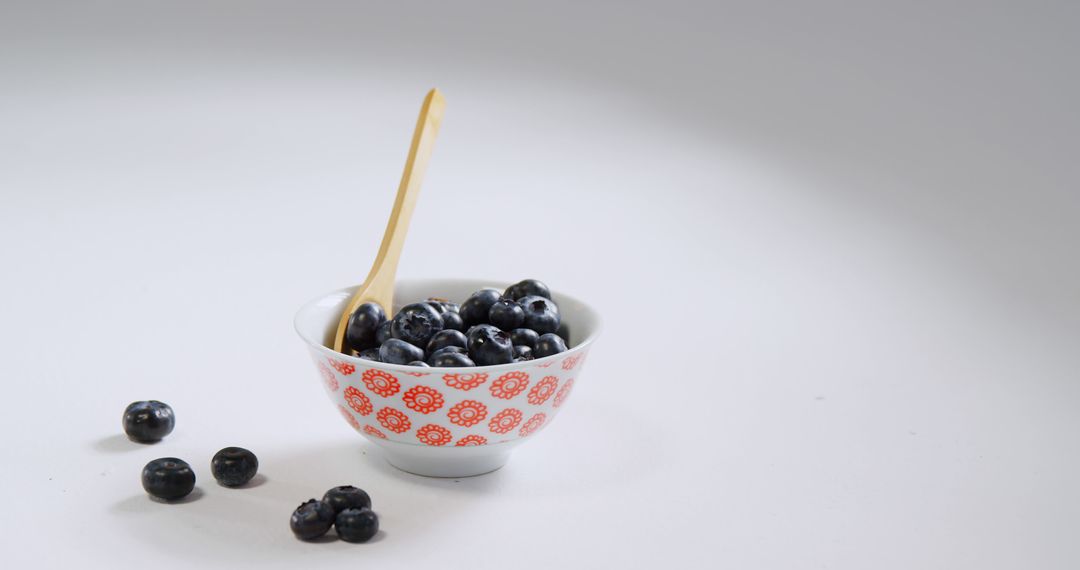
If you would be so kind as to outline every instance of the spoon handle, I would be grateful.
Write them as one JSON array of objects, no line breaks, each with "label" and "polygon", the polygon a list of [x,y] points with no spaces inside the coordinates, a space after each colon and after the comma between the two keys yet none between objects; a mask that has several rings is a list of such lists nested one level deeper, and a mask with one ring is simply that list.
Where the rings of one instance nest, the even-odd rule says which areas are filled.
[{"label": "spoon handle", "polygon": [[445,109],[445,101],[438,89],[432,89],[426,96],[422,106],[393,208],[388,221],[381,245],[370,271],[364,283],[351,298],[342,316],[335,336],[334,349],[340,352],[344,344],[344,339],[349,317],[357,306],[365,302],[375,302],[381,305],[389,316],[393,313],[393,297],[396,273],[411,218],[431,155]]}]

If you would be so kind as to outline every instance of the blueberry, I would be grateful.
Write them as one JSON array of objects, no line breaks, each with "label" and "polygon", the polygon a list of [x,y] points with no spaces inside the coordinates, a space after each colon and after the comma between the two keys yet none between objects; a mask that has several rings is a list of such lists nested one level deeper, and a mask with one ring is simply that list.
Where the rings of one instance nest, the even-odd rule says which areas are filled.
[{"label": "blueberry", "polygon": [[456,346],[447,346],[439,349],[433,352],[430,356],[436,356],[440,354],[452,353],[465,354],[467,355],[467,349],[462,347]]},{"label": "blueberry", "polygon": [[414,361],[407,363],[408,366],[423,367],[429,367],[429,366],[426,362],[419,360],[415,361]]},{"label": "blueberry", "polygon": [[533,352],[534,358],[541,358],[566,351],[567,347],[562,338],[552,333],[548,333],[540,336],[536,348]]},{"label": "blueberry", "polygon": [[475,292],[461,305],[459,313],[466,328],[479,324],[486,324],[491,306],[501,297],[501,293],[497,289],[489,288],[484,288]]},{"label": "blueberry", "polygon": [[448,347],[434,354],[428,361],[432,367],[440,368],[463,367],[472,367],[477,365],[464,352],[454,352],[447,349],[456,347]]},{"label": "blueberry", "polygon": [[442,314],[444,326],[444,330],[451,330],[464,331],[465,329],[464,323],[460,315],[456,312],[447,312]]},{"label": "blueberry", "polygon": [[531,349],[535,349],[540,335],[531,329],[518,328],[511,331],[510,334],[512,344],[516,346],[525,346]]},{"label": "blueberry", "polygon": [[479,325],[470,329],[468,335],[468,350],[470,358],[478,365],[483,366],[509,363],[513,361],[513,350],[509,335],[496,327],[489,325]]},{"label": "blueberry", "polygon": [[124,431],[131,440],[146,443],[159,441],[170,433],[175,427],[175,417],[172,408],[168,405],[158,400],[132,402],[124,411],[122,423]]},{"label": "blueberry", "polygon": [[533,359],[533,351],[529,346],[521,345],[515,345],[513,348],[514,361],[517,362],[531,360]]},{"label": "blueberry", "polygon": [[553,333],[558,330],[560,323],[560,316],[557,306],[551,300],[538,296],[528,296],[518,300],[525,313],[524,328],[529,328],[540,334]]},{"label": "blueberry", "polygon": [[382,307],[376,303],[367,302],[359,305],[349,318],[346,330],[345,339],[348,345],[358,351],[376,346],[376,331],[381,324],[386,321],[386,316]]},{"label": "blueberry", "polygon": [[359,358],[378,362],[381,361],[380,352],[380,348],[371,348],[362,351],[356,355]]},{"label": "blueberry", "polygon": [[391,330],[392,337],[403,340],[421,348],[425,346],[433,335],[443,329],[443,321],[439,313],[427,303],[412,303],[402,308],[392,319]]},{"label": "blueberry", "polygon": [[432,352],[428,356],[426,361],[430,366],[437,356],[453,353],[467,355],[467,349],[456,346],[446,346]]},{"label": "blueberry", "polygon": [[435,334],[428,343],[426,349],[426,353],[430,356],[440,349],[449,346],[456,346],[464,348],[467,346],[467,338],[462,332],[455,330],[444,330]]},{"label": "blueberry", "polygon": [[424,359],[424,351],[418,347],[403,340],[395,338],[391,338],[381,345],[379,352],[380,361],[385,363],[398,364],[406,364],[413,361]]},{"label": "blueberry", "polygon": [[338,513],[335,522],[335,530],[339,537],[344,541],[356,543],[365,542],[375,536],[379,528],[378,516],[368,508],[349,508]]},{"label": "blueberry", "polygon": [[495,302],[489,310],[488,317],[488,322],[493,325],[501,329],[508,331],[521,327],[524,322],[525,315],[524,310],[517,302],[511,299],[504,298]]},{"label": "blueberry", "polygon": [[449,310],[446,304],[448,301],[447,299],[435,297],[430,297],[424,301],[434,309],[441,315],[449,311]]},{"label": "blueberry", "polygon": [[235,487],[245,484],[254,477],[258,469],[258,461],[255,455],[249,450],[238,447],[227,447],[216,453],[212,459],[211,467],[214,478],[222,485],[228,487]]},{"label": "blueberry", "polygon": [[195,475],[188,463],[180,459],[170,457],[157,459],[149,462],[142,471],[141,479],[143,488],[152,496],[167,500],[175,500],[186,496],[193,490],[196,479]]},{"label": "blueberry", "polygon": [[547,299],[551,299],[550,291],[547,285],[535,279],[526,279],[510,286],[506,290],[504,296],[514,299],[518,299],[529,296],[539,296]]},{"label": "blueberry", "polygon": [[290,527],[297,538],[304,540],[310,540],[325,534],[335,522],[336,513],[331,505],[325,502],[314,499],[310,499],[298,507],[292,514],[290,520]]},{"label": "blueberry", "polygon": [[455,303],[451,302],[444,298],[434,297],[429,297],[425,302],[433,307],[438,312],[442,315],[450,312],[457,313],[459,310],[459,305]]},{"label": "blueberry", "polygon": [[356,487],[349,485],[335,487],[326,492],[322,501],[330,505],[336,514],[348,508],[370,508],[372,504],[370,497],[365,491]]},{"label": "blueberry", "polygon": [[391,338],[391,328],[392,322],[389,320],[385,320],[376,330],[375,341],[377,345],[382,345],[387,340]]}]

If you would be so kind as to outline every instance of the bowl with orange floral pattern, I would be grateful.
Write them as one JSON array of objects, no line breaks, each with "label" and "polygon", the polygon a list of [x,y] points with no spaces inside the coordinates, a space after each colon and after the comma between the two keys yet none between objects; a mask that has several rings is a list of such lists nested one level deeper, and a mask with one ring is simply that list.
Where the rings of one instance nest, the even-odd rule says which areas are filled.
[{"label": "bowl with orange floral pattern", "polygon": [[[504,466],[514,448],[538,435],[566,406],[580,378],[590,347],[600,331],[600,316],[584,302],[554,291],[552,297],[558,307],[568,336],[567,351],[542,358],[494,366],[447,368],[423,368],[378,362],[336,352],[329,346],[342,313],[356,286],[323,295],[301,307],[295,318],[295,329],[307,345],[321,384],[336,411],[355,431],[381,448],[388,463],[406,472],[433,477],[462,477],[486,473]],[[437,296],[459,302],[481,287],[506,288],[506,284],[457,279],[400,280],[395,289],[395,303],[405,304]]]}]

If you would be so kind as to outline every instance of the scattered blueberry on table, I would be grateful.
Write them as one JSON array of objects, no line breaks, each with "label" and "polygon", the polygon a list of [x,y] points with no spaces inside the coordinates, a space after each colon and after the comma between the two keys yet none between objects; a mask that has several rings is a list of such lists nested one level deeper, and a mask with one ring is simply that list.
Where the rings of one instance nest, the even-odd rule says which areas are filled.
[{"label": "scattered blueberry on table", "polygon": [[311,540],[323,536],[333,525],[339,538],[348,542],[365,542],[375,536],[379,528],[378,516],[371,509],[371,497],[363,490],[350,485],[333,487],[326,492],[322,500],[311,499],[300,505],[292,514],[290,520],[290,527],[297,538],[304,540]]},{"label": "scattered blueberry on table", "polygon": [[175,424],[175,416],[172,408],[167,404],[154,400],[133,402],[124,411],[122,424],[125,432],[130,439],[142,443],[150,443],[159,441],[173,431]]},{"label": "scattered blueberry on table", "polygon": [[536,279],[527,279],[510,286],[504,291],[492,288],[483,288],[470,295],[460,306],[445,299],[433,297],[421,302],[407,304],[389,319],[383,309],[374,303],[362,303],[349,318],[346,334],[346,353],[364,359],[388,363],[422,367],[464,367],[497,365],[540,358],[566,351],[567,334],[557,305],[551,298],[550,288]]},{"label": "scattered blueberry on table", "polygon": [[345,485],[332,488],[325,493],[322,500],[332,506],[337,514],[348,508],[370,508],[372,504],[370,496],[363,490],[351,485]]},{"label": "scattered blueberry on table", "polygon": [[343,541],[358,543],[367,541],[377,534],[379,527],[378,517],[373,511],[367,508],[348,508],[337,514],[335,520],[335,531]]},{"label": "scattered blueberry on table", "polygon": [[336,514],[332,506],[325,502],[312,498],[296,508],[290,518],[290,527],[296,537],[302,540],[311,540],[326,534],[334,523]]},{"label": "scattered blueberry on table", "polygon": [[155,497],[166,500],[176,500],[187,496],[194,488],[196,477],[189,464],[181,459],[169,457],[156,459],[148,463],[144,468],[141,476],[142,486],[146,492]]},{"label": "scattered blueberry on table", "polygon": [[258,460],[254,453],[246,449],[238,447],[226,447],[215,454],[211,462],[212,475],[222,485],[228,487],[238,487],[248,482],[256,475],[258,468]]}]

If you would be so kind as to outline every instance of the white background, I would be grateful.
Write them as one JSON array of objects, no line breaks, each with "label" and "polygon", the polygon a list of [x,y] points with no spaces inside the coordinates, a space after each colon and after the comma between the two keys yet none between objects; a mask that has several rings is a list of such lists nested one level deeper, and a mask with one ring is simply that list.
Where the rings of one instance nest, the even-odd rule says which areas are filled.
[{"label": "white background", "polygon": [[[350,563],[368,568],[483,568],[616,567],[910,569],[1079,567],[1080,231],[1077,7],[1063,3],[803,3],[553,2],[526,7],[496,2],[3,2],[0,6],[0,373],[3,389],[0,533],[6,566],[209,567],[251,563],[267,569]],[[304,300],[363,279],[381,237],[421,98],[431,85],[444,91],[449,107],[402,262],[401,276],[539,277],[598,306],[608,325],[564,414],[499,472],[462,481],[426,479],[395,472],[329,406],[290,319]],[[374,544],[300,543],[288,533],[287,515],[303,500],[345,482],[370,490],[385,531]],[[143,463],[169,454],[190,460],[200,477],[195,500],[173,506],[150,502],[137,482]],[[148,397],[170,402],[179,417],[174,435],[152,447],[127,442],[118,425],[125,404]],[[259,455],[265,480],[250,490],[223,490],[209,476],[209,457],[226,445],[247,446]]]}]

